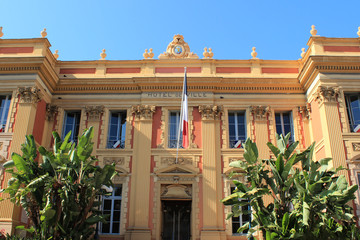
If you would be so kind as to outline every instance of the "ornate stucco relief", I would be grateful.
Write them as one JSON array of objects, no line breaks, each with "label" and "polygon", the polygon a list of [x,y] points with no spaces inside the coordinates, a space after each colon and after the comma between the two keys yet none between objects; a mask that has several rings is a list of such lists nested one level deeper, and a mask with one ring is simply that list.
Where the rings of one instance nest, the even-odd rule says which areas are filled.
[{"label": "ornate stucco relief", "polygon": [[96,121],[100,121],[101,116],[104,112],[104,106],[102,105],[98,105],[100,106],[87,106],[85,107],[85,111],[88,116],[88,120]]},{"label": "ornate stucco relief", "polygon": [[220,116],[223,111],[223,107],[219,105],[200,105],[199,107],[199,111],[201,114],[202,120],[219,120],[220,118]]},{"label": "ornate stucco relief", "polygon": [[135,114],[136,119],[145,120],[152,120],[153,113],[155,112],[155,106],[145,105],[136,105],[131,107],[131,113],[134,114]]},{"label": "ornate stucco relief", "polygon": [[270,113],[270,107],[268,106],[250,106],[250,111],[256,120],[266,120],[267,115]]},{"label": "ornate stucco relief", "polygon": [[56,115],[58,112],[58,107],[57,105],[53,105],[48,103],[46,105],[46,120],[51,121],[53,121],[54,120]]},{"label": "ornate stucco relief", "polygon": [[39,89],[38,88],[34,86],[35,87],[19,87],[17,90],[18,95],[20,98],[20,103],[37,103],[42,100],[41,99],[42,96]]},{"label": "ornate stucco relief", "polygon": [[320,104],[324,102],[337,102],[340,95],[340,90],[338,87],[324,86],[319,86],[317,90],[314,94],[315,94],[314,96],[315,98],[318,102]]}]

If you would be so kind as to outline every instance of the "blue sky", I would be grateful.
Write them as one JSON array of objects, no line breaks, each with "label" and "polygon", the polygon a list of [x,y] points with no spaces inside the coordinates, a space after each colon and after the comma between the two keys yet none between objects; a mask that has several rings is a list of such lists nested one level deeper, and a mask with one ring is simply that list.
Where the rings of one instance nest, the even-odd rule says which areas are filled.
[{"label": "blue sky", "polygon": [[45,1],[35,0],[0,0],[0,26],[3,26],[4,38],[31,38],[40,37],[40,33],[43,28],[47,28],[48,38],[52,45],[51,50],[59,49],[59,60],[97,60],[103,48],[107,50],[107,59],[112,60],[141,59],[145,48],[154,48],[155,58],[161,53],[165,51],[174,34],[182,34],[193,52],[197,53],[202,58],[203,47],[212,47],[215,59],[250,59],[251,47],[256,46],[259,59],[296,59],[300,57],[301,48],[305,47],[310,35],[310,27],[314,24],[320,36],[333,37],[357,37],[356,33],[360,24],[360,1],[306,0],[262,0],[245,1],[241,0],[204,1],[196,0],[173,1],[137,0],[129,1],[101,0],[49,0]]}]

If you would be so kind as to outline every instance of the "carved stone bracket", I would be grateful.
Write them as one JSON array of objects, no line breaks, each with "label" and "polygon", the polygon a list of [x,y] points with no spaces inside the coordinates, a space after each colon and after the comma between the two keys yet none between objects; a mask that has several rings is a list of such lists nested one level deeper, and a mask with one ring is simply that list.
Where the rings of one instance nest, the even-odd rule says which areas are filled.
[{"label": "carved stone bracket", "polygon": [[270,113],[270,107],[268,106],[250,106],[250,111],[252,114],[255,120],[266,120],[267,115]]},{"label": "carved stone bracket", "polygon": [[192,159],[190,158],[178,158],[178,162],[176,164],[176,158],[174,157],[163,157],[165,158],[161,158],[161,164],[169,165],[173,165],[177,164],[182,165],[188,164],[192,164]]},{"label": "carved stone bracket", "polygon": [[199,111],[201,114],[202,120],[219,120],[220,118],[220,116],[223,111],[223,107],[218,105],[200,105],[199,107]]},{"label": "carved stone bracket", "polygon": [[42,96],[39,89],[36,87],[19,87],[17,90],[18,96],[20,96],[20,102],[23,103],[38,103],[41,99]]},{"label": "carved stone bracket", "polygon": [[298,107],[298,111],[302,116],[304,118],[310,119],[311,107],[310,103],[307,103],[306,106],[300,106]]},{"label": "carved stone bracket", "polygon": [[337,102],[340,95],[340,89],[337,87],[323,86],[319,86],[316,92],[315,93],[315,98],[318,102],[319,104],[325,102]]},{"label": "carved stone bracket", "polygon": [[58,112],[58,106],[47,103],[46,106],[46,118],[49,122],[50,121],[54,120],[55,117]]},{"label": "carved stone bracket", "polygon": [[100,106],[87,106],[85,107],[85,111],[88,116],[88,119],[91,120],[100,120],[101,116],[104,112],[104,106],[102,105],[98,105]]},{"label": "carved stone bracket", "polygon": [[151,120],[154,112],[155,112],[155,106],[143,105],[135,105],[137,106],[132,106],[131,111],[132,115],[133,113],[137,119],[144,120]]},{"label": "carved stone bracket", "polygon": [[125,161],[125,158],[123,157],[104,157],[103,161],[104,165],[114,164],[113,163],[116,165],[124,165]]},{"label": "carved stone bracket", "polygon": [[352,143],[353,150],[356,151],[360,151],[360,143]]}]

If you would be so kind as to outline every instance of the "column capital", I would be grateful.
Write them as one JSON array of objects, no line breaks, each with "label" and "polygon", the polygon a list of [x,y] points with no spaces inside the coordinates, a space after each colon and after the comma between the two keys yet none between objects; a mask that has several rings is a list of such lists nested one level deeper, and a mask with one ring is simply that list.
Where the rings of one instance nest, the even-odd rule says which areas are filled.
[{"label": "column capital", "polygon": [[153,113],[155,112],[155,106],[145,105],[136,105],[131,107],[131,113],[134,114],[136,119],[141,120],[152,120]]},{"label": "column capital", "polygon": [[219,105],[200,105],[199,107],[199,111],[201,114],[202,120],[219,120],[220,118],[220,116],[223,111],[223,107]]},{"label": "column capital", "polygon": [[266,120],[267,115],[270,113],[270,106],[250,106],[250,111],[252,114],[255,120]]},{"label": "column capital", "polygon": [[308,103],[307,102],[305,106],[299,106],[298,109],[299,114],[301,114],[303,118],[309,119],[310,117],[311,109],[311,105]]},{"label": "column capital", "polygon": [[316,100],[320,104],[326,102],[338,102],[338,98],[340,95],[341,91],[339,87],[323,86],[319,86],[317,90],[314,94],[314,96]]},{"label": "column capital", "polygon": [[46,106],[46,118],[49,122],[50,121],[54,120],[56,115],[58,112],[58,107],[57,105],[53,105],[49,103],[47,103]]},{"label": "column capital", "polygon": [[104,107],[103,105],[99,105],[97,106],[85,106],[85,111],[87,115],[89,120],[98,121],[100,120],[101,116],[104,112]]},{"label": "column capital", "polygon": [[41,101],[42,94],[40,93],[40,89],[39,89],[35,86],[31,87],[20,87],[17,89],[17,93],[20,98],[20,103],[39,103],[37,102]]}]

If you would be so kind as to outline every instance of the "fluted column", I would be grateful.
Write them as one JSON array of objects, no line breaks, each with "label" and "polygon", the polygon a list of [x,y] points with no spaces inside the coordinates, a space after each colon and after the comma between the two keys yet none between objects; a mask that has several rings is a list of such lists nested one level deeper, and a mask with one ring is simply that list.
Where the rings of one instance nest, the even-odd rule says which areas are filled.
[{"label": "fluted column", "polygon": [[134,150],[132,164],[130,198],[131,205],[129,211],[129,225],[124,239],[139,240],[151,240],[151,231],[149,227],[149,209],[150,177],[151,151],[152,123],[152,117],[155,110],[155,106],[141,105],[131,107],[135,119],[133,148]]},{"label": "fluted column", "polygon": [[[25,135],[33,134],[33,129],[35,120],[37,103],[41,100],[40,90],[35,87],[22,87],[18,89],[18,107],[15,121],[13,129],[14,129],[12,140],[11,142],[10,153],[14,152],[22,154],[21,150],[21,146],[25,141]],[[5,226],[8,233],[14,233],[15,229],[13,228],[20,223],[21,212],[21,208],[16,206],[8,200],[4,200],[4,201],[0,203],[0,212],[1,214],[0,225]],[[8,180],[11,178],[11,175],[6,173],[4,181],[5,185],[6,189]],[[9,196],[1,196],[6,199]]]},{"label": "fluted column", "polygon": [[[319,86],[315,94],[315,99],[318,103],[320,115],[320,118],[324,142],[325,153],[325,157],[330,157],[333,159],[332,162],[333,167],[336,168],[340,166],[346,167],[346,156],[343,142],[341,124],[339,114],[338,102],[340,99],[340,89],[335,87]],[[349,177],[348,172],[344,170],[339,173],[345,175],[349,182]]]},{"label": "fluted column", "polygon": [[218,106],[198,106],[202,117],[202,135],[203,157],[203,165],[202,178],[203,188],[203,226],[201,232],[201,239],[206,240],[215,240],[226,239],[224,223],[224,215],[223,206],[219,203],[223,197],[222,194],[223,189],[222,182],[221,158],[220,133],[220,115],[222,111],[222,107]]}]

